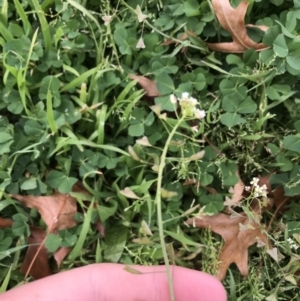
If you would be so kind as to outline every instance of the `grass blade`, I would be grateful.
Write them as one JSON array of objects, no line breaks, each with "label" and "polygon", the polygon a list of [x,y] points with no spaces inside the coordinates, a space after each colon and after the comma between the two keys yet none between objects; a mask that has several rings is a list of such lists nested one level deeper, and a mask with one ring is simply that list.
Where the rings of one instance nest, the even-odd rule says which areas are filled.
[{"label": "grass blade", "polygon": [[3,0],[2,2],[2,6],[0,16],[0,22],[7,27],[8,15],[8,2],[7,0]]},{"label": "grass blade", "polygon": [[31,6],[33,6],[33,7],[35,11],[38,16],[40,23],[42,31],[44,38],[46,52],[48,52],[49,51],[51,47],[52,41],[49,25],[46,19],[45,14],[42,8],[37,0],[30,0]]},{"label": "grass blade", "polygon": [[67,0],[67,2],[75,8],[82,12],[83,14],[84,15],[91,19],[97,26],[99,30],[99,32],[102,32],[101,26],[100,25],[96,18],[84,7],[80,4],[72,0]]},{"label": "grass blade", "polygon": [[25,35],[28,36],[32,31],[32,27],[30,23],[23,7],[19,1],[20,0],[13,0],[15,5],[16,10],[22,21],[24,29]]},{"label": "grass blade", "polygon": [[72,261],[77,258],[80,254],[87,236],[90,226],[90,224],[92,216],[94,202],[94,198],[91,202],[86,214],[84,216],[84,222],[82,226],[82,230],[81,231],[78,239],[73,249],[69,255],[68,258],[71,262]]},{"label": "grass blade", "polygon": [[4,293],[7,289],[10,279],[11,275],[12,267],[11,265],[10,268],[8,270],[7,275],[6,275],[4,280],[0,288],[0,293]]}]

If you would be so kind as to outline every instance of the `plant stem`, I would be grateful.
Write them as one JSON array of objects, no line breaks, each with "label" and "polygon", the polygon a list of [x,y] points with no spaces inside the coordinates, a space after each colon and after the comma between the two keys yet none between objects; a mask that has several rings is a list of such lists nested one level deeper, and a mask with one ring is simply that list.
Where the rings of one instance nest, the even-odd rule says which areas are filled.
[{"label": "plant stem", "polygon": [[168,280],[170,296],[171,297],[171,301],[175,301],[174,289],[173,284],[172,277],[171,277],[169,261],[166,249],[166,246],[164,238],[164,233],[162,215],[162,208],[161,193],[163,174],[168,148],[173,137],[180,124],[184,119],[184,117],[182,117],[177,123],[172,130],[169,135],[165,145],[161,156],[159,168],[158,172],[157,191],[155,201],[156,199],[157,213],[158,225],[160,241],[162,248],[163,255],[166,268],[166,272]]},{"label": "plant stem", "polygon": [[[189,41],[185,41],[178,39],[175,38],[166,34],[159,30],[149,22],[147,20],[143,20],[143,22],[153,30],[160,34],[162,36],[168,39],[170,39],[177,43],[178,44],[183,45],[186,47],[188,47],[196,49],[207,53],[208,52],[206,49],[196,45],[191,44]],[[122,1],[122,2],[130,11],[136,15],[137,15],[137,12],[123,0]]]}]

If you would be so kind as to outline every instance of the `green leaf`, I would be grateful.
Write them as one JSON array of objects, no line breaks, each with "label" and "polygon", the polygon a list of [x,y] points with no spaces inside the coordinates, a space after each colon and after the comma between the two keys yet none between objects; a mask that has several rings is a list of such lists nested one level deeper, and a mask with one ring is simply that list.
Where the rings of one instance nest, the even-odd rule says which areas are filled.
[{"label": "green leaf", "polygon": [[206,186],[210,184],[210,182],[211,184],[213,180],[213,176],[208,173],[204,172],[206,173],[201,173],[201,176],[200,181],[202,186]]},{"label": "green leaf", "polygon": [[118,204],[117,203],[116,201],[111,201],[109,202],[113,205],[110,207],[99,205],[97,207],[98,211],[101,222],[105,222],[108,218],[114,215],[117,209]]},{"label": "green leaf", "polygon": [[14,234],[14,235],[19,236],[24,236],[22,235],[28,236],[29,232],[30,234],[29,226],[23,221],[15,221],[12,226],[12,230]]},{"label": "green leaf", "polygon": [[256,103],[250,98],[252,97],[246,97],[246,99],[242,100],[240,100],[236,98],[230,97],[232,96],[228,97],[225,96],[222,101],[222,108],[226,111],[232,113],[236,113],[247,114],[255,112],[257,107]]},{"label": "green leaf", "polygon": [[53,103],[53,107],[55,107],[59,106],[60,102],[60,94],[59,90],[60,86],[60,80],[53,76],[47,76],[43,78],[40,89],[39,90],[39,98],[42,100],[46,100],[49,92],[50,91],[54,99]]},{"label": "green leaf", "polygon": [[35,189],[37,186],[37,180],[35,178],[31,178],[22,183],[21,188],[23,190],[28,190]]},{"label": "green leaf", "polygon": [[12,241],[12,237],[6,237],[0,240],[0,252],[3,251],[7,250],[10,246],[11,245],[13,240]]},{"label": "green leaf", "polygon": [[9,134],[7,133],[1,133],[0,136],[0,144],[8,142],[14,138]]},{"label": "green leaf", "polygon": [[122,255],[124,248],[126,244],[128,233],[128,228],[123,226],[119,224],[117,224],[107,229],[106,234],[105,243],[106,247],[104,251],[104,259],[110,262],[118,262],[120,259]]},{"label": "green leaf", "polygon": [[191,17],[196,16],[200,14],[199,10],[199,6],[200,6],[198,1],[196,0],[186,0],[184,3],[183,7],[184,13],[185,13],[187,17]]},{"label": "green leaf", "polygon": [[283,58],[287,56],[289,51],[288,48],[287,44],[286,43],[285,38],[281,33],[275,40],[273,44],[274,45],[273,49],[277,56]]},{"label": "green leaf", "polygon": [[213,195],[205,195],[200,198],[200,203],[205,205],[204,210],[204,212],[212,214],[216,214],[223,210],[224,209],[223,200],[223,196],[220,194],[217,194]]},{"label": "green leaf", "polygon": [[292,55],[287,56],[286,61],[289,66],[294,69],[299,71],[300,69],[300,58],[299,56],[295,56],[291,54]]},{"label": "green leaf", "polygon": [[164,73],[161,73],[157,76],[156,77],[157,88],[160,94],[164,95],[173,93],[174,89],[175,89],[173,81],[171,77],[167,74],[163,72]]},{"label": "green leaf", "polygon": [[300,221],[290,221],[286,223],[287,230],[288,232],[288,236],[291,237],[294,235],[292,234],[300,234]]},{"label": "green leaf", "polygon": [[130,46],[128,42],[128,35],[127,30],[123,27],[118,27],[114,32],[114,38],[117,45],[121,53],[121,54],[125,55],[126,54],[131,55],[132,53],[131,47]]},{"label": "green leaf", "polygon": [[66,176],[66,175],[61,172],[55,170],[51,170],[47,177],[46,182],[51,188],[58,189],[60,193],[67,193],[71,192],[73,186],[78,180],[75,178]]},{"label": "green leaf", "polygon": [[299,137],[295,135],[291,136],[288,136],[284,137],[283,142],[284,148],[288,150],[294,151],[298,153],[300,153],[300,137]]},{"label": "green leaf", "polygon": [[49,234],[48,234],[45,242],[45,246],[50,253],[52,253],[56,251],[61,245],[62,241],[62,238],[58,235],[56,235],[51,233]]},{"label": "green leaf", "polygon": [[164,232],[168,235],[185,245],[189,245],[199,247],[202,245],[196,242],[195,242],[187,237],[182,233],[180,234],[165,230]]},{"label": "green leaf", "polygon": [[295,122],[294,125],[294,126],[298,133],[300,133],[300,120],[299,120]]},{"label": "green leaf", "polygon": [[225,125],[230,128],[243,123],[247,121],[238,114],[236,113],[224,113],[226,114],[222,114],[220,118],[221,123]]},{"label": "green leaf", "polygon": [[34,136],[41,135],[45,133],[45,129],[38,121],[34,120],[29,120],[25,122],[24,129],[25,133],[29,136]]},{"label": "green leaf", "polygon": [[141,123],[137,124],[133,124],[129,126],[128,130],[128,134],[133,137],[138,137],[143,135],[144,133],[144,125]]}]

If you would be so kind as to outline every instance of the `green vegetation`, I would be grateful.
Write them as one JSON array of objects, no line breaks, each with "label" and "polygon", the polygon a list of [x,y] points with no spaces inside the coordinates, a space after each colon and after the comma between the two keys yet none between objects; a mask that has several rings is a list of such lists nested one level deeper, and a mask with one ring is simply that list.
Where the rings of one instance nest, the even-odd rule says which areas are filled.
[{"label": "green vegetation", "polygon": [[[0,292],[21,283],[33,262],[26,254],[29,244],[34,244],[36,257],[46,256],[45,269],[57,269],[55,261],[61,263],[61,270],[97,262],[120,262],[128,264],[174,264],[202,270],[215,275],[218,271],[218,262],[223,242],[222,238],[211,231],[186,225],[185,221],[199,213],[213,215],[223,212],[234,215],[245,215],[247,222],[239,231],[260,230],[270,243],[258,248],[255,243],[249,247],[248,276],[244,279],[236,265],[231,265],[223,282],[228,292],[229,300],[300,300],[297,274],[300,270],[299,248],[300,244],[300,47],[300,0],[249,0],[244,23],[258,26],[233,25],[234,20],[244,20],[243,12],[236,10],[227,15],[228,24],[234,26],[232,32],[225,29],[215,7],[221,1],[201,0],[127,0],[0,0],[0,160]],[[243,189],[257,176],[267,189],[265,194],[255,195],[255,190]],[[63,261],[52,258],[58,249],[71,247],[71,251]],[[29,238],[34,226],[47,231],[38,238]],[[50,196],[40,199],[39,206],[33,196]],[[233,0],[233,8],[244,2]],[[76,198],[77,204],[72,203],[70,196]],[[249,40],[242,36],[244,30]],[[65,225],[61,218],[66,217]]]}]

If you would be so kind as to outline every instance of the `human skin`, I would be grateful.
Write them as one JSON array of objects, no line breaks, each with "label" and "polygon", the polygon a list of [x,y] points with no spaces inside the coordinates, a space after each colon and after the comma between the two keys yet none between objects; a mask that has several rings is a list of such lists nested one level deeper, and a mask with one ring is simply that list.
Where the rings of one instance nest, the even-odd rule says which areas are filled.
[{"label": "human skin", "polygon": [[[0,301],[91,301],[170,301],[170,296],[165,266],[131,266],[125,270],[127,266],[120,264],[102,263],[104,264],[94,264],[87,266],[78,268],[41,279],[31,283],[20,286],[0,295]],[[226,292],[222,284],[214,277],[205,273],[177,266],[170,266],[174,287],[175,301],[227,301]]]}]

